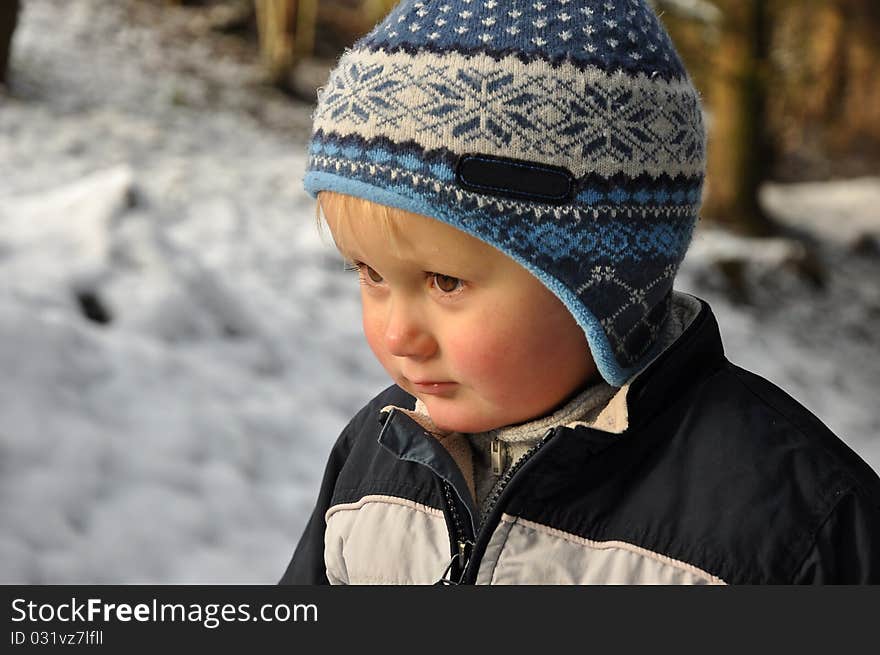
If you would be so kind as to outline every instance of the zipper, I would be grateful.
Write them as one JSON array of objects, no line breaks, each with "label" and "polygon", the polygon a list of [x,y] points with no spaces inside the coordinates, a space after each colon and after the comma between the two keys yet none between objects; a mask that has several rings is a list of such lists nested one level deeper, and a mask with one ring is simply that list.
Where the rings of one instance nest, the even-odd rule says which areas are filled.
[{"label": "zipper", "polygon": [[506,458],[505,445],[500,439],[494,438],[490,444],[491,469],[494,476],[500,476],[503,470]]},{"label": "zipper", "polygon": [[488,532],[486,528],[506,490],[517,474],[552,438],[556,431],[555,427],[547,430],[540,441],[519,458],[510,468],[495,488],[485,511],[481,515],[477,535],[473,540],[469,540],[456,505],[452,487],[449,483],[444,481],[443,485],[446,502],[450,512],[454,534],[450,534],[450,544],[455,546],[452,552],[452,559],[436,585],[450,585],[473,584],[471,567],[472,557],[478,542],[484,540],[484,535]]},{"label": "zipper", "polygon": [[473,584],[472,575],[466,575],[473,572],[468,570],[476,544],[484,540],[484,536],[488,531],[489,519],[495,511],[506,490],[517,474],[552,438],[556,431],[556,427],[547,430],[540,441],[519,458],[510,468],[495,488],[485,511],[481,515],[475,542],[471,544],[470,554],[466,562],[460,578],[457,584]]},{"label": "zipper", "polygon": [[480,531],[481,533],[486,520],[495,508],[505,489],[516,474],[532,456],[540,450],[550,439],[555,431],[555,428],[549,428],[539,442],[538,442],[515,462],[496,486],[485,509],[480,518]]},{"label": "zipper", "polygon": [[460,584],[470,559],[474,541],[469,540],[456,505],[451,484],[444,480],[443,487],[446,501],[452,520],[453,532],[450,536],[450,543],[455,545],[452,554],[452,559],[436,585],[456,585]]}]

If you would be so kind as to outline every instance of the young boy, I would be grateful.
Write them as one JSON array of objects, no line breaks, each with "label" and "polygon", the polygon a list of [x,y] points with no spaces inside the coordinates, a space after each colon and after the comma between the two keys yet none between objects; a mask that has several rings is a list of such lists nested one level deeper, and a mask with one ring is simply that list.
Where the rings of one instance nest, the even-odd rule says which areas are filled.
[{"label": "young boy", "polygon": [[560,584],[880,583],[880,481],[875,473],[811,414],[777,387],[725,360],[717,324],[707,303],[671,289],[697,219],[705,170],[705,136],[699,99],[665,31],[643,0],[500,2],[493,0],[402,1],[385,20],[344,54],[319,96],[305,187],[319,202],[335,242],[361,278],[364,336],[394,382],[353,417],[330,454],[318,502],[282,582],[313,584]]}]

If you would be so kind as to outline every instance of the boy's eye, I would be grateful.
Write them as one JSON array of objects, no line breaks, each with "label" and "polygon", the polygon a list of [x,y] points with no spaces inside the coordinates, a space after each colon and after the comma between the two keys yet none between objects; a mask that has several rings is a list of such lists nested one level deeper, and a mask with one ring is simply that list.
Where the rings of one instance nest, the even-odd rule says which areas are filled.
[{"label": "boy's eye", "polygon": [[365,270],[368,277],[375,283],[380,283],[383,281],[383,277],[371,267],[364,264],[363,266]]},{"label": "boy's eye", "polygon": [[451,293],[458,290],[461,284],[461,280],[455,277],[434,273],[433,276],[433,283],[439,290],[445,293]]},{"label": "boy's eye", "polygon": [[354,261],[346,264],[345,270],[357,272],[361,275],[363,281],[363,276],[367,276],[372,283],[381,283],[384,278],[374,269],[362,262]]}]

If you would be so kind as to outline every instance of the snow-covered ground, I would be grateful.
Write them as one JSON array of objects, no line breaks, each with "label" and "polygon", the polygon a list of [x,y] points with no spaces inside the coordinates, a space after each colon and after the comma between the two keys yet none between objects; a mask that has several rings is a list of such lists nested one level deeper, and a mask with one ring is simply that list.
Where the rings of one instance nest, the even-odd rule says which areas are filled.
[{"label": "snow-covered ground", "polygon": [[[155,9],[132,0],[25,0],[13,50],[11,90],[0,98],[0,504],[0,583],[272,583],[281,576],[311,509],[328,449],[352,413],[387,382],[361,337],[356,284],[315,228],[313,204],[300,187],[311,107],[255,87],[255,68],[215,47],[215,37],[170,41],[167,32],[144,26],[143,12]],[[716,263],[737,254],[745,245],[709,231],[699,233],[679,285],[709,299],[719,317],[729,357],[774,381],[808,406],[872,465],[880,470],[880,413],[876,401],[880,372],[880,257],[850,252],[851,240],[864,233],[880,234],[880,179],[767,188],[766,201],[785,220],[805,224],[825,241],[820,255],[830,265],[827,289],[821,293],[785,270],[791,244],[745,244],[748,305],[726,301]]]}]

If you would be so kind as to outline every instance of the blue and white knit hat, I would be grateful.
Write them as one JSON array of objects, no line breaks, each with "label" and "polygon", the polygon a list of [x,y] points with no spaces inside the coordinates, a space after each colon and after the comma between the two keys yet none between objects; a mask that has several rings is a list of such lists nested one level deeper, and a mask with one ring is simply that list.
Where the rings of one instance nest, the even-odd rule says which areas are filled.
[{"label": "blue and white knit hat", "polygon": [[667,34],[645,0],[402,0],[382,22],[344,53],[318,97],[304,186],[311,196],[328,189],[438,219],[491,244],[527,268],[564,302],[585,332],[600,373],[607,382],[618,387],[645,365],[657,350],[658,333],[668,313],[673,279],[690,241],[700,205],[705,168],[705,133],[699,98]]}]

